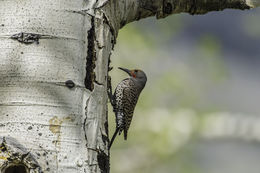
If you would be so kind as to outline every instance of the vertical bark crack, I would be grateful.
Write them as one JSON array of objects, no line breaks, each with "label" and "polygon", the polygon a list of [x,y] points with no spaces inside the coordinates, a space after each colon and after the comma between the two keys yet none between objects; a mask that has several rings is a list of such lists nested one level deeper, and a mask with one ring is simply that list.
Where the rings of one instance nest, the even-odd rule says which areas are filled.
[{"label": "vertical bark crack", "polygon": [[95,19],[93,16],[91,19],[91,26],[92,26],[88,32],[88,50],[86,60],[87,58],[86,67],[86,72],[85,83],[85,87],[91,91],[94,89],[95,74],[94,70],[96,66],[95,64],[96,58],[95,40],[96,39],[95,32]]},{"label": "vertical bark crack", "polygon": [[87,117],[87,111],[89,104],[90,98],[88,98],[86,102],[86,108],[85,106],[86,113],[83,124],[84,135],[86,142],[88,142],[86,129]]}]

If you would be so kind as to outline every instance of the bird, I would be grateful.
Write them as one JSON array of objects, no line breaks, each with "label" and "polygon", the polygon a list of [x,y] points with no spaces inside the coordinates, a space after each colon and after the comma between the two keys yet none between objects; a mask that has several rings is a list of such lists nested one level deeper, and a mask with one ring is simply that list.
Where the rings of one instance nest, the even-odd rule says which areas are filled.
[{"label": "bird", "polygon": [[117,134],[119,134],[120,135],[123,131],[124,135],[124,140],[127,140],[127,135],[132,119],[135,107],[137,103],[139,96],[141,92],[145,86],[147,81],[147,77],[145,73],[141,70],[137,69],[130,70],[125,68],[119,67],[119,69],[127,73],[130,76],[127,78],[122,80],[117,86],[113,95],[111,93],[111,104],[112,104],[116,119],[116,129],[111,140],[109,144],[109,149],[110,149]]}]

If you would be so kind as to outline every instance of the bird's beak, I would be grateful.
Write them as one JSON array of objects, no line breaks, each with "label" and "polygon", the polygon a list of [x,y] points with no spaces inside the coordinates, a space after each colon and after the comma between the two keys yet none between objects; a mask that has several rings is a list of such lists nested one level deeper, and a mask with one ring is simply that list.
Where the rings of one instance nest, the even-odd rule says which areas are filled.
[{"label": "bird's beak", "polygon": [[131,77],[131,70],[125,69],[127,68],[118,67],[118,69],[122,70],[129,74]]}]

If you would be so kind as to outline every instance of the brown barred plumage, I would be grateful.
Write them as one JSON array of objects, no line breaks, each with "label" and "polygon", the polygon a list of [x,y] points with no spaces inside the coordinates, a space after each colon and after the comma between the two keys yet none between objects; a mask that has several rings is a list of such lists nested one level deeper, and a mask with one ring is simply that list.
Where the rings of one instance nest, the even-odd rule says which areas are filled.
[{"label": "brown barred plumage", "polygon": [[116,130],[113,136],[109,145],[109,149],[110,148],[118,132],[120,136],[121,132],[122,133],[123,130],[124,134],[124,138],[126,141],[127,137],[127,133],[131,123],[135,107],[138,100],[140,94],[145,85],[147,80],[146,76],[144,72],[140,70],[130,70],[123,68],[119,68],[122,70],[128,73],[130,77],[123,80],[118,84],[115,90],[113,97],[113,106],[116,117]]}]

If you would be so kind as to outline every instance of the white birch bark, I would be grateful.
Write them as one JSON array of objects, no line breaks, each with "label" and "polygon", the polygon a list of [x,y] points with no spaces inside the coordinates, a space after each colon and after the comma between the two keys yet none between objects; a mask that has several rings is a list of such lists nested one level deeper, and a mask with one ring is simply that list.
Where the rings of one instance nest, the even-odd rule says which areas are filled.
[{"label": "white birch bark", "polygon": [[[105,148],[107,142],[107,132],[105,128],[106,116],[106,78],[109,55],[112,47],[111,34],[108,26],[104,24],[102,19],[92,17],[92,13],[87,9],[93,9],[91,2],[80,0],[60,0],[56,1],[46,0],[12,0],[1,0],[0,5],[0,58],[0,76],[1,80],[0,89],[0,112],[1,120],[0,125],[1,141],[3,148],[0,157],[0,167],[2,172],[8,171],[8,166],[14,163],[25,164],[27,170],[31,172],[61,172],[65,173],[80,172],[100,172],[100,165],[98,165],[97,156],[101,159],[107,159],[108,152]],[[26,40],[27,33],[40,34]],[[20,153],[19,157],[12,156],[16,152]],[[23,150],[17,150],[22,146]],[[32,157],[35,161],[29,161]],[[24,34],[17,34],[23,32]]]},{"label": "white birch bark", "polygon": [[248,9],[260,5],[258,0],[229,0],[226,6],[219,5],[217,0],[212,1],[186,0],[146,0],[142,1],[128,0],[8,0],[0,0],[0,7],[0,97],[0,168],[1,172],[38,173],[42,172],[61,173],[76,173],[109,172],[109,153],[107,149],[108,141],[107,106],[107,78],[110,55],[119,29],[129,22],[150,16],[165,17],[173,13],[188,12],[192,14],[202,14],[212,10],[221,10],[228,8]]}]

